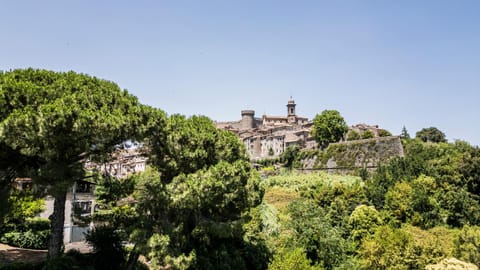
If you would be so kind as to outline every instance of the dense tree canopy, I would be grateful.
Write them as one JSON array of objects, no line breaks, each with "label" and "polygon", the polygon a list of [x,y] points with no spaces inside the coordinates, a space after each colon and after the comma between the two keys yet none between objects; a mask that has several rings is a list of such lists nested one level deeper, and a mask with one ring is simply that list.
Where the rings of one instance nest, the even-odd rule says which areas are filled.
[{"label": "dense tree canopy", "polygon": [[[243,145],[234,134],[216,128],[211,120],[205,117],[193,116],[189,118],[179,115],[172,115],[166,120],[167,124],[160,136],[153,130],[146,139],[145,146],[152,167],[142,174],[134,175],[127,180],[116,180],[114,185],[107,179],[100,184],[97,193],[104,209],[110,209],[105,217],[97,216],[109,222],[111,226],[124,230],[129,236],[129,241],[135,244],[130,261],[135,261],[139,254],[147,256],[156,267],[170,266],[174,268],[207,269],[262,269],[267,263],[261,241],[247,239],[245,225],[250,218],[250,210],[261,202],[262,193],[260,188],[258,175],[246,158]],[[116,202],[121,198],[110,195],[114,189],[119,196],[133,198],[135,202],[128,205],[117,206]]]},{"label": "dense tree canopy", "polygon": [[[0,143],[2,159],[0,165],[2,192],[8,193],[9,184],[15,177],[26,175],[34,180],[35,184],[48,187],[48,191],[55,199],[54,212],[51,218],[52,235],[48,252],[52,258],[58,256],[62,246],[65,200],[67,190],[75,181],[86,177],[83,161],[105,162],[124,140],[130,139],[143,141],[143,148],[153,167],[143,174],[134,176],[127,180],[117,180],[105,174],[98,179],[98,203],[100,210],[94,217],[108,226],[92,233],[89,241],[98,244],[98,236],[118,243],[118,236],[135,244],[128,260],[118,263],[132,270],[140,253],[147,256],[154,265],[193,268],[252,269],[265,267],[268,262],[261,240],[251,233],[245,236],[246,230],[256,230],[254,224],[244,228],[250,218],[249,210],[260,203],[262,195],[258,176],[247,160],[243,145],[234,134],[216,128],[209,118],[198,116],[187,118],[178,114],[168,117],[161,111],[139,104],[136,98],[121,90],[113,83],[73,72],[63,73],[29,69],[0,73]],[[104,245],[97,253],[117,256],[123,252],[121,246],[113,247],[117,252],[110,254],[108,245]],[[123,200],[127,202],[120,205],[116,203]],[[111,237],[105,233],[111,232]]]},{"label": "dense tree canopy", "polygon": [[321,114],[317,114],[313,120],[314,124],[312,131],[312,134],[321,147],[326,147],[330,143],[334,142],[338,142],[344,135],[347,132],[348,128],[344,119],[337,110],[324,110]]},{"label": "dense tree canopy", "polygon": [[420,139],[425,142],[432,142],[434,143],[445,142],[447,141],[444,133],[435,127],[431,127],[427,128],[424,128],[416,133],[416,138]]},{"label": "dense tree canopy", "polygon": [[30,168],[35,167],[38,161],[37,157],[32,157],[21,154],[18,149],[14,149],[6,144],[0,141],[0,205],[3,205],[0,208],[0,219],[9,212],[10,208],[9,196],[11,191],[12,185],[11,185],[15,178],[20,177],[24,177],[28,176]]},{"label": "dense tree canopy", "polygon": [[[26,224],[23,216],[33,216],[41,204],[30,192],[23,197],[9,191],[10,182],[17,177],[29,176],[39,185],[44,185],[57,201],[64,202],[66,189],[76,180],[86,176],[82,162],[88,159],[98,162],[107,161],[118,144],[127,139],[142,140],[142,149],[149,158],[150,164],[145,172],[132,175],[125,179],[116,179],[105,173],[88,175],[98,183],[96,192],[98,208],[93,220],[103,225],[90,233],[87,240],[94,245],[93,263],[97,268],[134,269],[140,254],[145,257],[151,267],[160,269],[370,269],[437,269],[443,265],[480,263],[480,148],[461,141],[447,143],[443,134],[429,128],[417,135],[418,139],[410,139],[405,128],[402,136],[405,156],[394,158],[382,164],[374,171],[353,171],[351,175],[337,175],[320,172],[305,174],[286,170],[270,172],[279,174],[261,179],[248,160],[243,145],[234,134],[216,128],[210,119],[200,116],[185,117],[180,115],[166,116],[162,111],[141,105],[136,99],[112,83],[72,72],[60,73],[37,70],[19,70],[0,74],[0,192],[6,195],[14,211],[2,206],[1,211],[8,214],[3,218]],[[343,119],[337,111],[324,111],[315,118],[313,133],[322,147],[341,138],[347,129]],[[52,220],[51,256],[58,255],[63,224],[63,208],[57,202]],[[287,167],[295,166],[298,157],[322,158],[322,150],[304,151],[292,147],[279,160]],[[346,136],[349,140],[362,137],[352,132]],[[125,242],[132,244],[126,251]]]},{"label": "dense tree canopy", "polygon": [[65,198],[67,190],[74,181],[81,179],[84,175],[83,160],[88,159],[105,159],[117,144],[127,139],[135,139],[143,130],[145,119],[152,119],[153,110],[140,105],[135,97],[120,89],[115,83],[72,72],[65,73],[31,69],[0,72],[0,144],[24,156],[36,159],[37,163],[32,166],[29,176],[33,178],[35,183],[49,186],[48,192],[55,197],[54,212],[51,217],[52,225],[52,237],[50,241],[49,255],[54,257],[59,254],[62,243]]},{"label": "dense tree canopy", "polygon": [[166,183],[170,182],[176,176],[182,173],[188,174],[215,164],[222,160],[232,162],[241,159],[246,160],[246,157],[243,145],[234,134],[223,130],[217,129],[213,123],[209,118],[202,116],[193,116],[190,118],[180,115],[173,115],[168,118],[165,127],[159,126],[160,131],[149,134],[146,145],[149,149],[150,161],[161,173],[162,180]]},{"label": "dense tree canopy", "polygon": [[480,213],[480,199],[478,192],[480,177],[479,148],[460,141],[453,143],[433,143],[403,138],[405,156],[394,159],[363,175],[362,180],[348,176],[336,176],[319,173],[302,174],[290,173],[270,177],[265,181],[266,193],[262,215],[265,221],[267,240],[274,254],[271,266],[277,269],[286,269],[294,261],[306,269],[318,267],[329,269],[421,269],[441,264],[448,257],[450,262],[479,264],[479,247],[478,228]]}]

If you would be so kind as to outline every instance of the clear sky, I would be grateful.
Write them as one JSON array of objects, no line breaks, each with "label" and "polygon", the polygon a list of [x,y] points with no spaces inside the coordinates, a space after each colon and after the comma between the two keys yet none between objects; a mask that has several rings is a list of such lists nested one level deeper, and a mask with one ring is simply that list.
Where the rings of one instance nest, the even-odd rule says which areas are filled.
[{"label": "clear sky", "polygon": [[286,115],[286,101],[292,96],[297,101],[297,114],[311,118],[325,109],[336,109],[342,114],[349,125],[360,123],[377,124],[397,135],[405,125],[412,136],[421,128],[434,126],[445,132],[449,140],[462,139],[480,146],[480,0],[400,0],[394,1],[372,0],[335,0],[328,1],[306,0],[260,0],[256,1],[200,0],[183,1],[73,0],[42,1],[2,0],[0,7],[0,70],[31,67],[62,71],[73,70],[113,81],[138,97],[141,102],[163,109],[168,113],[201,114],[218,121],[239,119],[241,109],[254,109],[257,115]]}]

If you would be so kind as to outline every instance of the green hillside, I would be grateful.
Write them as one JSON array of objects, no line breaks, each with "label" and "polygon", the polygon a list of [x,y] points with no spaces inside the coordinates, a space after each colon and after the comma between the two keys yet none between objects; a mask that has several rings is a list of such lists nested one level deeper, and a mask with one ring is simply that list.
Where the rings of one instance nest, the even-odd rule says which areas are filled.
[{"label": "green hillside", "polygon": [[356,176],[328,174],[324,172],[305,174],[292,171],[285,171],[279,175],[268,177],[261,182],[266,192],[260,207],[263,232],[266,244],[273,253],[270,269],[287,269],[293,265],[300,265],[305,269],[426,269],[438,269],[439,265],[453,269],[473,269],[480,264],[480,203],[477,182],[479,178],[480,150],[464,142],[446,143],[432,143],[413,140],[404,140],[405,156],[393,159],[362,179]]}]

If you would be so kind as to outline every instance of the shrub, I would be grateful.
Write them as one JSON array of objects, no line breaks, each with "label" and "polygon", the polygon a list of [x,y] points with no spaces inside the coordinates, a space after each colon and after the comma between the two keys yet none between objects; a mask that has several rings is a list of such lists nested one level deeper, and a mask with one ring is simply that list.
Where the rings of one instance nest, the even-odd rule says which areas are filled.
[{"label": "shrub", "polygon": [[388,131],[384,129],[381,129],[378,131],[379,137],[385,137],[392,136],[391,132]]},{"label": "shrub", "polygon": [[464,226],[454,241],[455,248],[454,249],[454,255],[461,260],[473,263],[480,266],[480,227],[476,226]]},{"label": "shrub", "polygon": [[46,261],[45,265],[43,269],[54,270],[61,270],[78,269],[78,267],[76,263],[74,258],[67,256],[61,256]]},{"label": "shrub", "polygon": [[37,199],[34,194],[30,191],[18,191],[12,192],[9,196],[8,201],[10,205],[10,209],[8,213],[4,216],[2,222],[0,222],[0,232],[19,231],[25,231],[28,229],[25,229],[26,220],[34,217],[45,209],[45,201],[42,199]]},{"label": "shrub", "polygon": [[50,228],[50,220],[46,218],[34,217],[36,218],[30,218],[26,219],[26,230],[36,231],[40,231],[49,230]]},{"label": "shrub", "polygon": [[368,139],[373,138],[375,137],[374,133],[370,130],[365,130],[367,131],[364,131],[362,135],[362,139]]},{"label": "shrub", "polygon": [[358,132],[354,130],[349,130],[347,133],[346,137],[347,141],[359,140],[360,139],[360,135],[359,132]]},{"label": "shrub", "polygon": [[291,250],[282,249],[274,256],[273,261],[269,264],[269,269],[276,270],[288,270],[292,269],[303,270],[308,270],[323,269],[318,266],[311,266],[311,261],[307,257],[306,252],[301,248],[295,248]]},{"label": "shrub", "polygon": [[96,269],[119,269],[125,260],[125,251],[122,245],[121,237],[118,233],[115,228],[107,226],[101,226],[95,228],[86,234],[86,241],[92,245],[94,250],[94,265]]},{"label": "shrub", "polygon": [[2,242],[14,246],[22,248],[39,249],[45,249],[48,247],[48,243],[50,235],[50,230],[37,231],[35,232],[30,230],[25,232],[21,232],[15,231],[6,233],[0,238],[0,242]]}]

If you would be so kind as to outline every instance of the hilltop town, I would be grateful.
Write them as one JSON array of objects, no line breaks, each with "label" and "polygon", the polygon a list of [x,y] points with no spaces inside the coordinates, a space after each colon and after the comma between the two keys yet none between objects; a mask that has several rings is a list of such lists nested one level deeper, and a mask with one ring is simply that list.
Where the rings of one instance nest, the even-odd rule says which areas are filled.
[{"label": "hilltop town", "polygon": [[[324,110],[312,120],[296,114],[296,101],[288,99],[286,116],[256,116],[254,110],[243,110],[239,121],[216,123],[203,116],[169,115],[161,110],[143,105],[110,82],[75,73],[60,73],[31,69],[0,73],[0,87],[4,104],[18,100],[14,105],[5,107],[0,127],[0,202],[0,242],[8,247],[43,249],[49,256],[19,269],[48,269],[56,262],[65,262],[75,267],[57,267],[61,269],[136,269],[136,264],[155,269],[285,269],[299,268],[285,262],[302,260],[305,269],[318,266],[327,269],[387,269],[391,266],[408,265],[413,269],[438,269],[426,266],[441,264],[445,258],[459,257],[446,263],[478,264],[480,256],[476,240],[480,232],[480,204],[479,193],[480,149],[460,140],[449,144],[443,132],[434,127],[421,129],[412,139],[404,127],[400,138],[379,127],[361,124],[348,127],[338,110]],[[64,253],[63,246],[74,243],[81,245],[86,241],[94,250]],[[0,269],[4,255],[11,253],[0,246]],[[434,256],[431,251],[431,243],[440,243]],[[464,246],[473,247],[474,252],[463,250]],[[78,85],[94,86],[79,89]],[[252,160],[247,161],[245,149]]]},{"label": "hilltop town", "polygon": [[[291,97],[286,104],[287,112],[285,116],[278,116],[264,115],[260,118],[255,117],[255,110],[241,110],[241,119],[237,121],[221,122],[216,122],[216,127],[233,132],[242,140],[245,145],[246,149],[252,160],[275,158],[282,154],[286,148],[296,145],[303,149],[314,149],[318,148],[317,143],[311,133],[313,122],[306,117],[303,117],[296,114],[296,105],[295,100]],[[382,136],[382,130],[377,125],[373,126],[363,124],[359,124],[349,127],[349,132],[344,136],[343,141],[361,138],[361,136],[349,138],[348,134],[363,134],[367,132],[374,138]]]}]

